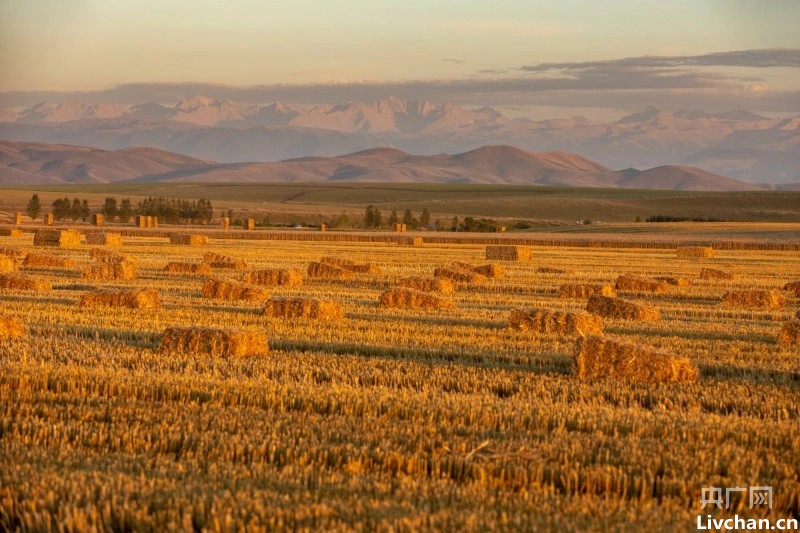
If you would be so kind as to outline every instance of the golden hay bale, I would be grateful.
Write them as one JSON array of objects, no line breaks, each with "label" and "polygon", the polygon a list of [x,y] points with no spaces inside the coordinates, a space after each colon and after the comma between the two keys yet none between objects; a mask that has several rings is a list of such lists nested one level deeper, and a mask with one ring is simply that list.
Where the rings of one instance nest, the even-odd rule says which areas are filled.
[{"label": "golden hay bale", "polygon": [[586,308],[588,312],[604,317],[628,320],[656,321],[660,320],[660,312],[656,309],[631,302],[618,298],[597,295],[589,296]]},{"label": "golden hay bale", "polygon": [[444,294],[452,294],[454,291],[454,285],[452,280],[446,278],[426,277],[410,277],[408,278],[402,279],[398,282],[398,286],[425,292],[432,292]]},{"label": "golden hay bale", "polygon": [[247,270],[247,264],[242,261],[217,261],[209,263],[210,267],[215,269],[230,270]]},{"label": "golden hay bale", "polygon": [[9,257],[13,259],[22,259],[26,253],[16,248],[12,247],[0,247],[0,256],[5,256]]},{"label": "golden hay bale", "polygon": [[622,275],[617,278],[615,285],[615,290],[620,291],[633,291],[656,292],[666,292],[670,286],[664,281],[657,281],[640,278],[630,275]]},{"label": "golden hay bale", "polygon": [[529,261],[531,258],[531,249],[525,246],[503,245],[491,245],[486,247],[485,252],[486,260],[522,261]]},{"label": "golden hay bale", "polygon": [[0,255],[0,273],[10,272],[15,271],[17,267],[15,259],[11,257],[4,255]]},{"label": "golden hay bale", "polygon": [[558,274],[562,274],[566,272],[564,269],[552,267],[538,267],[536,270],[537,273],[545,273]]},{"label": "golden hay bale", "polygon": [[778,290],[733,290],[725,293],[722,298],[722,305],[728,307],[749,308],[778,309],[785,307],[785,298]]},{"label": "golden hay bale", "polygon": [[246,218],[248,219],[243,219],[242,223],[243,229],[248,230],[254,230],[255,226],[255,220],[252,218]]},{"label": "golden hay bale", "polygon": [[74,247],[81,245],[81,235],[78,231],[70,230],[46,230],[42,229],[35,232],[34,239],[34,245],[39,246]]},{"label": "golden hay bale", "polygon": [[257,285],[286,286],[294,286],[301,285],[303,281],[303,276],[301,271],[293,269],[268,269],[248,273],[244,275],[243,280],[245,283],[249,283]]},{"label": "golden hay bale", "polygon": [[0,340],[5,339],[23,338],[27,336],[27,329],[19,318],[0,316]]},{"label": "golden hay bale", "polygon": [[421,237],[401,236],[397,238],[397,244],[405,246],[421,246],[423,243],[423,238]]},{"label": "golden hay bale", "polygon": [[379,300],[380,307],[416,309],[446,309],[455,307],[455,303],[450,300],[439,297],[429,292],[420,291],[408,288],[401,287],[388,290],[382,294]]},{"label": "golden hay bale", "polygon": [[30,267],[68,268],[74,267],[75,263],[72,259],[55,256],[29,253],[26,256],[23,262],[23,266]]},{"label": "golden hay bale", "polygon": [[135,290],[105,290],[88,292],[82,295],[80,302],[80,306],[85,307],[123,307],[139,309],[157,309],[161,307],[158,292],[154,290],[146,290],[139,289]]},{"label": "golden hay bale", "polygon": [[585,299],[595,295],[608,296],[612,297],[617,295],[614,288],[609,285],[597,284],[575,283],[569,284],[562,284],[559,289],[559,297],[563,299],[577,298],[578,299]]},{"label": "golden hay bale", "polygon": [[48,291],[52,288],[51,283],[47,280],[39,279],[23,274],[18,274],[0,274],[0,288],[21,290],[44,291]]},{"label": "golden hay bale", "polygon": [[434,269],[434,277],[439,278],[449,279],[455,282],[477,283],[487,281],[485,276],[474,271],[449,267],[442,267]]},{"label": "golden hay bale", "polygon": [[692,281],[688,279],[684,278],[678,278],[667,276],[660,276],[653,278],[656,280],[661,281],[673,286],[682,287],[688,287],[692,286]]},{"label": "golden hay bale", "polygon": [[14,224],[17,225],[21,225],[23,216],[21,212],[17,212],[14,216]]},{"label": "golden hay bale", "polygon": [[473,272],[480,274],[489,278],[503,278],[505,273],[504,266],[498,264],[492,263],[472,268]]},{"label": "golden hay bale", "polygon": [[0,228],[0,236],[6,236],[15,238],[22,237],[24,233],[20,229],[14,228]]},{"label": "golden hay bale", "polygon": [[381,268],[368,263],[358,263],[348,259],[327,256],[320,259],[320,262],[326,264],[336,266],[355,273],[362,273],[377,274],[381,272]]},{"label": "golden hay bale", "polygon": [[52,213],[48,213],[44,215],[44,224],[47,225],[53,225],[54,221],[54,217]]},{"label": "golden hay bale", "polygon": [[86,279],[90,279],[109,280],[113,279],[118,280],[130,280],[136,278],[136,263],[133,259],[123,256],[111,257],[105,256],[97,259],[102,263],[89,266],[82,273],[82,277]]},{"label": "golden hay bale", "polygon": [[87,233],[86,238],[86,243],[94,245],[121,246],[121,236],[119,233],[108,232],[104,233]]},{"label": "golden hay bale", "polygon": [[225,230],[229,229],[230,225],[230,218],[228,217],[221,217],[220,221],[220,225],[221,229]]},{"label": "golden hay bale", "polygon": [[164,267],[164,272],[175,274],[200,275],[211,275],[211,266],[206,263],[171,262]]},{"label": "golden hay bale", "polygon": [[351,270],[347,270],[331,264],[318,262],[311,262],[308,267],[307,272],[308,277],[318,279],[341,280],[345,280],[352,279],[355,274]]},{"label": "golden hay bale", "polygon": [[221,357],[261,355],[269,351],[265,335],[260,332],[232,329],[227,329],[200,327],[173,327],[165,330],[162,335],[161,352],[168,354],[195,354]]},{"label": "golden hay bale", "polygon": [[710,247],[690,246],[686,247],[679,247],[676,251],[676,256],[679,258],[714,258],[714,249]]},{"label": "golden hay bale", "polygon": [[281,299],[270,299],[265,304],[263,314],[272,318],[307,318],[325,320],[335,320],[344,317],[343,307],[341,303],[336,301],[305,298],[283,298]]},{"label": "golden hay bale", "polygon": [[171,244],[176,245],[201,246],[208,244],[208,238],[206,235],[192,234],[170,234],[169,236]]},{"label": "golden hay bale", "polygon": [[784,291],[788,291],[793,292],[795,296],[800,297],[800,281],[793,281],[795,282],[790,282],[784,285],[783,288]]},{"label": "golden hay bale", "polygon": [[209,278],[205,283],[202,289],[203,295],[208,298],[227,300],[244,300],[251,301],[264,300],[270,295],[260,288],[250,285],[244,284],[231,280],[226,280],[215,278]]},{"label": "golden hay bale", "polygon": [[[800,319],[792,320],[783,323],[782,328],[778,337],[777,341],[782,344],[800,344]],[[798,312],[798,318],[800,318],[800,310]]]},{"label": "golden hay bale", "polygon": [[656,350],[637,344],[620,342],[599,336],[591,336],[578,339],[574,353],[574,373],[580,379],[611,378],[628,382],[649,383],[691,381],[697,380],[699,373],[696,366],[687,358]]},{"label": "golden hay bale", "polygon": [[96,213],[98,214],[93,214],[91,218],[91,222],[93,226],[102,226],[104,222],[104,217],[102,214]]},{"label": "golden hay bale", "polygon": [[710,279],[733,280],[733,274],[721,270],[709,268],[702,268],[699,275],[700,279]]},{"label": "golden hay bale", "polygon": [[204,253],[203,258],[203,262],[210,263],[216,261],[228,261],[232,262],[235,260],[229,256],[224,255],[209,251]]},{"label": "golden hay bale", "polygon": [[535,309],[526,311],[518,309],[513,309],[510,314],[509,321],[509,328],[524,331],[530,330],[536,333],[564,335],[602,333],[602,321],[600,317],[586,313],[576,313]]}]

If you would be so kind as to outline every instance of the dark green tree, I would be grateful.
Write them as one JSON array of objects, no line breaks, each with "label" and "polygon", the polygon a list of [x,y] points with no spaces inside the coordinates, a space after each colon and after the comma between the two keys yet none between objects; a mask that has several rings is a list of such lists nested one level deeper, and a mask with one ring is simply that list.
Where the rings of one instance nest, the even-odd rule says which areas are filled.
[{"label": "dark green tree", "polygon": [[27,206],[26,211],[29,217],[33,220],[37,219],[41,212],[41,205],[40,200],[37,194],[33,194],[29,201]]},{"label": "dark green tree", "polygon": [[454,216],[451,223],[451,231],[458,231],[459,227],[459,220],[457,216]]},{"label": "dark green tree", "polygon": [[55,220],[59,221],[70,216],[71,209],[70,199],[66,198],[60,198],[56,200],[52,203],[52,212]]},{"label": "dark green tree", "polygon": [[131,219],[133,215],[133,211],[130,199],[128,198],[123,198],[118,208],[117,215],[121,223],[128,223]]},{"label": "dark green tree", "polygon": [[117,200],[113,197],[107,197],[101,212],[105,218],[109,221],[113,221],[115,217],[117,217],[118,213]]},{"label": "dark green tree", "polygon": [[75,221],[81,217],[81,202],[77,197],[73,199],[70,210],[69,217],[71,220]]},{"label": "dark green tree", "polygon": [[419,222],[421,227],[425,228],[429,226],[431,222],[431,215],[427,208],[425,208],[422,213],[420,217]]},{"label": "dark green tree", "polygon": [[365,212],[363,222],[364,228],[371,228],[375,226],[375,216],[376,208],[371,204],[367,206]]},{"label": "dark green tree", "polygon": [[396,209],[394,209],[391,213],[389,217],[387,222],[390,228],[392,228],[397,224],[399,223],[399,217]]},{"label": "dark green tree", "polygon": [[91,211],[88,202],[88,200],[84,199],[81,204],[80,211],[80,217],[84,222],[88,220],[91,215]]}]

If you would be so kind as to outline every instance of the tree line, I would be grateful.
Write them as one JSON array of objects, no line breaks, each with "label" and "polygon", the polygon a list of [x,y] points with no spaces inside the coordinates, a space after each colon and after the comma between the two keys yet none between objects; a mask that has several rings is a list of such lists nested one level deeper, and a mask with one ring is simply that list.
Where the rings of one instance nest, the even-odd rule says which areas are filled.
[{"label": "tree line", "polygon": [[[159,197],[155,198],[151,197],[141,201],[134,206],[129,198],[124,198],[118,203],[116,198],[107,196],[102,208],[98,211],[108,222],[118,220],[122,223],[128,223],[135,215],[150,216],[157,216],[161,222],[174,224],[183,223],[210,223],[213,217],[213,207],[210,201],[205,199],[196,200],[182,200]],[[72,198],[64,197],[53,201],[51,210],[54,220],[59,221],[67,219],[74,221],[79,219],[87,222],[92,213],[87,199]],[[38,194],[34,194],[30,199],[25,211],[32,220],[36,220],[42,212],[42,206]]]}]

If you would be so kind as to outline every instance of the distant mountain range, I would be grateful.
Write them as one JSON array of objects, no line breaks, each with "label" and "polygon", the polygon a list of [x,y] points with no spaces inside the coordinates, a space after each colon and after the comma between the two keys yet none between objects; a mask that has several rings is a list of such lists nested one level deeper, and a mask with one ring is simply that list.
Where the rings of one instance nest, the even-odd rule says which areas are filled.
[{"label": "distant mountain range", "polygon": [[274,161],[307,156],[331,156],[378,147],[389,147],[416,154],[463,153],[485,145],[513,145],[529,151],[557,151],[579,153],[609,168],[644,168],[675,164],[692,166],[731,178],[757,183],[800,183],[800,116],[789,118],[769,118],[747,111],[708,113],[698,110],[670,113],[651,107],[613,122],[598,122],[579,117],[538,121],[522,118],[508,118],[493,108],[468,109],[451,104],[388,98],[371,103],[354,102],[308,107],[279,103],[263,106],[197,96],[170,106],[153,103],[131,105],[91,104],[71,100],[57,104],[40,103],[20,112],[0,111],[0,140],[88,145],[110,150],[145,146],[225,163]]},{"label": "distant mountain range", "polygon": [[424,156],[414,155],[393,148],[377,148],[335,157],[306,157],[274,162],[219,163],[151,148],[133,147],[112,151],[71,145],[0,141],[0,184],[38,184],[141,182],[355,182],[500,184],[723,191],[770,189],[774,187],[737,181],[690,166],[666,165],[642,171],[631,168],[616,171],[577,155],[564,152],[530,152],[507,145],[486,146],[455,155],[441,154]]}]

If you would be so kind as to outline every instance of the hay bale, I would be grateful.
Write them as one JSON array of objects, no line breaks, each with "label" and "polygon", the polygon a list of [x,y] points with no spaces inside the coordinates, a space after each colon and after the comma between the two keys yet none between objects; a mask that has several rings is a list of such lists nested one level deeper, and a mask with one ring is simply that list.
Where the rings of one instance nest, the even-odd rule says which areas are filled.
[{"label": "hay bale", "polygon": [[394,231],[398,233],[399,233],[403,231],[402,226],[403,225],[399,223],[395,223],[397,224],[394,224]]},{"label": "hay bale", "polygon": [[342,318],[344,315],[342,303],[336,301],[305,298],[282,298],[280,299],[271,299],[266,302],[263,312],[264,315],[273,318],[306,318],[324,320],[334,320]]},{"label": "hay bale", "polygon": [[113,264],[124,261],[133,262],[135,263],[135,259],[131,257],[123,255],[113,251],[95,248],[95,249],[90,250],[90,258],[97,263],[102,263]]},{"label": "hay bale", "polygon": [[429,292],[425,292],[403,287],[398,287],[387,291],[382,294],[379,300],[380,306],[390,308],[421,309],[446,309],[455,307],[455,303],[450,300],[439,297]]},{"label": "hay bale", "polygon": [[776,342],[783,344],[800,344],[800,311],[798,311],[798,319],[784,322]]},{"label": "hay bale", "polygon": [[206,252],[203,257],[203,261],[209,264],[213,268],[217,269],[240,270],[247,270],[247,265],[243,261],[235,259],[231,257],[211,252]]},{"label": "hay bale", "polygon": [[303,281],[303,276],[301,271],[293,269],[268,269],[248,273],[244,275],[243,280],[245,283],[249,283],[257,285],[284,286],[294,286],[301,285]]},{"label": "hay bale", "polygon": [[596,295],[613,297],[617,295],[614,288],[609,285],[599,284],[575,283],[569,284],[562,284],[559,289],[559,297],[562,299],[585,299]]},{"label": "hay bale", "polygon": [[574,374],[580,379],[611,378],[627,382],[648,383],[693,381],[697,380],[699,373],[696,366],[686,358],[633,343],[625,343],[598,336],[590,336],[578,340],[574,352]]},{"label": "hay bale", "polygon": [[684,278],[679,278],[667,276],[659,276],[654,278],[655,280],[664,282],[671,286],[684,287],[689,287],[693,285],[691,280]]},{"label": "hay bale", "polygon": [[486,247],[485,252],[486,260],[522,261],[529,261],[531,258],[531,249],[525,246],[503,245],[491,245]]},{"label": "hay bale", "polygon": [[594,295],[589,297],[586,308],[588,312],[604,317],[628,320],[656,321],[660,320],[660,312],[656,309],[631,302],[618,298],[598,295]]},{"label": "hay bale", "polygon": [[131,258],[124,256],[103,256],[98,258],[100,264],[91,265],[82,272],[82,278],[87,279],[110,280],[131,280],[136,278],[136,262]]},{"label": "hay bale", "polygon": [[105,290],[88,292],[82,295],[79,305],[82,307],[122,307],[138,309],[157,309],[161,307],[158,292],[154,290],[148,290],[138,289],[136,290]]},{"label": "hay bale", "polygon": [[536,333],[565,335],[602,333],[602,320],[597,316],[586,313],[575,313],[559,311],[551,311],[539,309],[525,310],[515,309],[510,312],[509,323],[509,328],[522,331],[532,331]]},{"label": "hay bale", "polygon": [[44,215],[44,224],[47,225],[53,225],[54,223],[54,217],[52,213],[48,213]]},{"label": "hay bale", "polygon": [[230,218],[228,217],[221,217],[220,221],[220,225],[221,229],[225,230],[229,229],[230,225]]},{"label": "hay bale", "polygon": [[402,279],[398,282],[398,286],[412,289],[424,292],[432,292],[444,294],[452,294],[454,291],[454,284],[452,280],[446,278],[426,277],[410,277]]},{"label": "hay bale", "polygon": [[247,219],[243,219],[242,223],[243,229],[248,230],[254,230],[255,226],[255,220],[252,218],[245,218]]},{"label": "hay bale", "polygon": [[6,255],[0,255],[0,273],[11,272],[17,270],[16,260],[13,258]]},{"label": "hay bale", "polygon": [[200,327],[172,327],[163,331],[160,351],[166,354],[181,354],[204,355],[218,357],[229,357],[259,355],[265,354],[269,351],[265,335],[260,332],[242,330]]},{"label": "hay bale", "polygon": [[148,227],[147,222],[147,217],[142,215],[136,215],[135,218],[135,226],[138,228],[146,228]]},{"label": "hay bale", "polygon": [[23,214],[20,212],[16,212],[14,216],[14,224],[17,225],[21,225],[22,223]]},{"label": "hay bale", "polygon": [[164,271],[165,272],[173,274],[190,275],[211,275],[211,266],[206,263],[171,262],[165,266]]},{"label": "hay bale", "polygon": [[504,266],[502,265],[492,263],[490,264],[482,265],[472,269],[474,273],[480,274],[488,278],[493,278],[498,279],[504,277]]},{"label": "hay bale", "polygon": [[102,214],[96,213],[98,214],[93,214],[91,218],[91,224],[94,226],[102,226],[104,222],[104,217]]},{"label": "hay bale", "polygon": [[0,247],[0,255],[9,257],[13,259],[21,259],[24,257],[25,253],[17,248],[11,247]]},{"label": "hay bale", "polygon": [[159,221],[157,216],[152,216],[154,217],[149,217],[148,223],[149,227],[158,228],[159,226]]},{"label": "hay bale", "polygon": [[119,233],[108,232],[104,233],[87,233],[86,238],[86,243],[94,245],[121,246],[121,236]]},{"label": "hay bale", "polygon": [[0,288],[5,289],[41,291],[48,291],[52,289],[51,283],[47,280],[40,279],[25,275],[26,274],[9,273],[7,274],[0,274]]},{"label": "hay bale", "polygon": [[18,238],[23,236],[23,232],[19,229],[15,228],[0,228],[0,236],[6,236],[14,238]]},{"label": "hay bale", "polygon": [[478,273],[471,270],[462,269],[450,267],[442,267],[434,269],[434,277],[448,279],[455,282],[474,283],[484,282],[487,278],[481,274]]},{"label": "hay bale", "polygon": [[690,246],[685,247],[680,247],[676,249],[676,254],[677,258],[695,258],[702,259],[714,257],[714,251],[712,247]]},{"label": "hay bale", "polygon": [[702,268],[699,275],[700,279],[710,279],[731,280],[735,277],[732,274],[721,270],[709,268]]},{"label": "hay bale", "polygon": [[23,266],[28,267],[62,268],[71,268],[75,266],[75,262],[71,259],[67,258],[49,255],[44,255],[29,253],[26,256],[23,262]]},{"label": "hay bale", "polygon": [[536,270],[537,273],[559,274],[563,274],[567,272],[564,269],[552,267],[538,267]]},{"label": "hay bale", "polygon": [[311,262],[308,267],[307,272],[308,277],[316,279],[341,280],[347,280],[352,279],[355,275],[353,271],[344,269],[331,264],[318,262]]},{"label": "hay bale", "polygon": [[173,234],[175,233],[169,235],[170,243],[174,245],[202,246],[208,244],[208,238],[206,235],[192,234]]},{"label": "hay bale", "polygon": [[722,305],[727,307],[746,308],[775,309],[782,309],[785,305],[785,298],[778,290],[733,290],[725,293],[722,298]]},{"label": "hay bale", "polygon": [[423,243],[423,237],[402,236],[397,238],[398,245],[407,246],[421,246]]},{"label": "hay bale", "polygon": [[207,298],[227,300],[240,300],[253,301],[264,300],[270,295],[260,288],[250,285],[241,283],[231,280],[227,280],[216,278],[209,278],[205,283],[202,290],[203,295]]},{"label": "hay bale", "polygon": [[362,273],[377,274],[381,273],[381,269],[378,267],[368,263],[358,263],[348,259],[328,256],[320,258],[320,262],[326,264],[336,266],[355,273]]},{"label": "hay bale", "polygon": [[800,281],[796,281],[787,283],[783,286],[783,290],[786,291],[793,292],[796,297],[800,297]]},{"label": "hay bale", "polygon": [[322,223],[321,225],[320,223],[319,230],[321,232],[326,232],[327,228],[326,224]]},{"label": "hay bale", "polygon": [[34,245],[37,246],[75,247],[81,245],[81,234],[73,230],[48,230],[43,229],[35,231],[34,240]]},{"label": "hay bale", "polygon": [[665,281],[651,280],[645,279],[630,275],[622,275],[617,278],[615,285],[615,290],[620,291],[630,291],[653,292],[665,292],[669,289],[669,285]]},{"label": "hay bale", "polygon": [[0,340],[23,338],[27,337],[27,330],[26,328],[20,319],[13,317],[0,316]]}]

